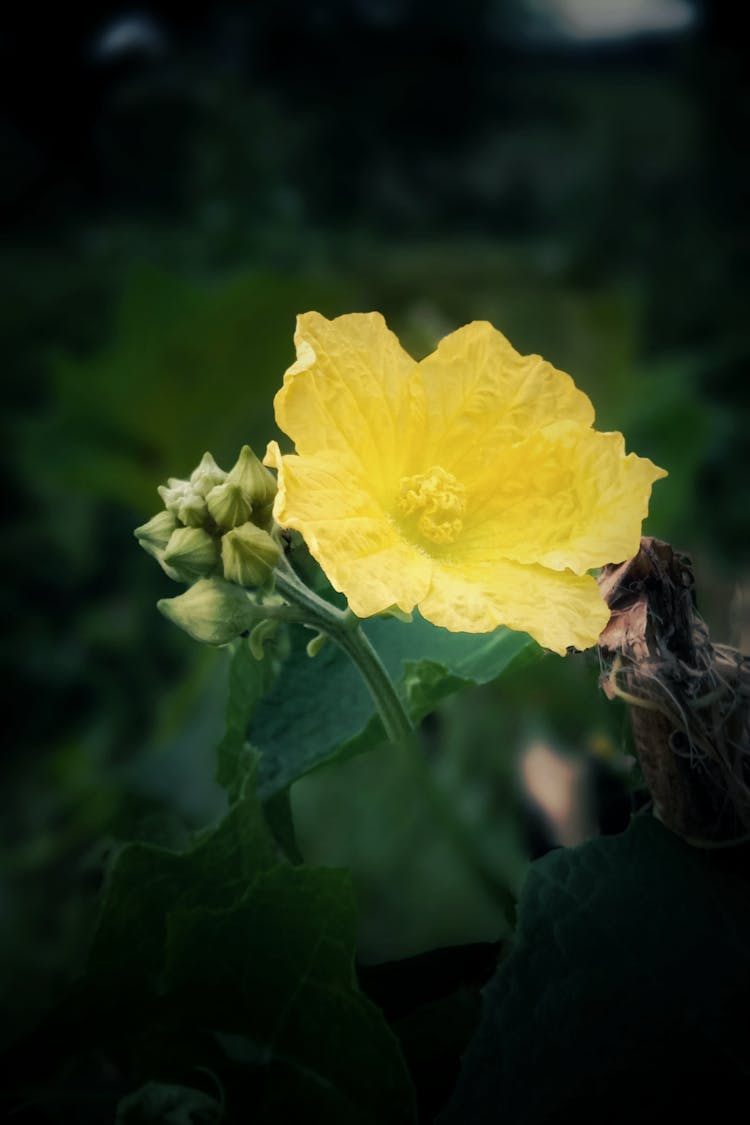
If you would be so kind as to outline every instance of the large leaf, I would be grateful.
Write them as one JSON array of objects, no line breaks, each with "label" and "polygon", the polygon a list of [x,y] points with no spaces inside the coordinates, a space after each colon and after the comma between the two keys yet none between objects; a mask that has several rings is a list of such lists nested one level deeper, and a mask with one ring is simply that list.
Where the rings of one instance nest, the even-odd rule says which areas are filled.
[{"label": "large leaf", "polygon": [[243,895],[256,877],[277,862],[276,850],[268,833],[260,805],[248,783],[245,793],[216,828],[203,833],[188,851],[178,852],[148,844],[131,843],[121,851],[111,872],[90,960],[91,973],[117,978],[118,987],[130,979],[141,982],[156,977],[162,969],[166,916],[174,910],[203,906],[220,907],[230,905]]},{"label": "large leaf", "polygon": [[642,1120],[657,1120],[692,1121],[696,1106],[712,1106],[714,1116],[729,1090],[746,1089],[750,1071],[747,1013],[750,999],[750,886],[727,867],[740,866],[733,858],[692,848],[651,819],[640,817],[623,835],[552,853],[532,866],[521,898],[518,934],[514,950],[485,991],[483,1021],[467,1053],[457,1091],[440,1125],[473,1125]]},{"label": "large leaf", "polygon": [[[263,660],[256,659],[246,638],[237,642],[232,653],[229,668],[229,686],[225,716],[227,729],[217,749],[216,781],[228,790],[230,800],[234,800],[242,790],[249,772],[254,771],[257,761],[257,752],[247,740],[249,725],[256,706],[273,681],[278,661],[276,653],[279,643],[288,640],[284,633],[274,640],[265,644]],[[263,806],[266,822],[284,853],[293,862],[302,861],[296,842],[288,789],[283,789],[267,796]]]},{"label": "large leaf", "polygon": [[229,790],[230,798],[235,797],[244,777],[253,765],[254,758],[252,750],[247,741],[248,730],[255,708],[272,681],[273,676],[271,659],[267,656],[261,661],[257,660],[251,651],[246,639],[236,643],[229,665],[229,684],[226,711],[226,731],[217,749],[216,781]]},{"label": "large leaf", "polygon": [[343,871],[282,866],[265,873],[241,902],[226,910],[179,911],[169,919],[166,982],[168,993],[194,1012],[205,1026],[213,1029],[228,1059],[248,1070],[255,1090],[253,1120],[277,1123],[300,1119],[369,1125],[412,1122],[414,1115],[411,1089],[400,1054],[380,1012],[358,990],[354,975],[355,911],[348,876]]},{"label": "large leaf", "polygon": [[[183,853],[140,843],[124,847],[113,868],[86,976],[26,1047],[19,1045],[11,1061],[12,1079],[3,1079],[5,1091],[18,1090],[18,1100],[40,1101],[64,1120],[93,1099],[109,1121],[119,1101],[119,1120],[211,1120],[217,1087],[227,1108],[227,1120],[251,1120],[268,1125],[299,1119],[339,1122],[343,1125],[407,1125],[414,1120],[413,1092],[397,1043],[379,1010],[359,992],[354,973],[356,911],[346,872],[281,865],[261,807],[250,787],[251,774],[242,795],[222,822]],[[122,1101],[129,1085],[139,1089]]]},{"label": "large leaf", "polygon": [[223,1115],[221,1103],[206,1093],[189,1087],[149,1082],[138,1090],[122,1099],[117,1108],[115,1125],[217,1125]]},{"label": "large leaf", "polygon": [[[305,646],[310,635],[298,629],[293,631],[291,651],[271,691],[258,706],[251,729],[252,741],[260,749],[259,790],[264,799],[286,787],[335,754],[353,753],[382,740],[383,733],[365,684],[347,656],[333,644],[327,644],[315,659],[308,658]],[[368,620],[363,626],[392,678],[397,682],[415,721],[421,719],[448,693],[468,684],[485,684],[498,676],[512,661],[533,644],[527,636],[502,628],[483,636],[449,632],[428,623],[417,615],[411,623],[381,617]]]},{"label": "large leaf", "polygon": [[[498,767],[481,775],[483,801],[475,799],[480,783],[472,773],[467,776],[442,735],[449,718],[444,705],[438,722],[430,732],[428,766],[419,754],[385,743],[343,761],[336,760],[308,774],[291,788],[296,838],[307,862],[328,866],[344,866],[351,871],[359,908],[358,955],[365,962],[393,961],[432,949],[474,942],[494,942],[509,935],[511,907],[526,863],[512,806],[512,781],[504,776],[511,747],[487,743],[487,755]],[[469,855],[445,819],[446,811],[461,824],[473,843]],[[492,876],[493,894],[474,866],[477,853],[481,856],[486,874]],[[442,797],[437,803],[432,799],[436,789]]]}]

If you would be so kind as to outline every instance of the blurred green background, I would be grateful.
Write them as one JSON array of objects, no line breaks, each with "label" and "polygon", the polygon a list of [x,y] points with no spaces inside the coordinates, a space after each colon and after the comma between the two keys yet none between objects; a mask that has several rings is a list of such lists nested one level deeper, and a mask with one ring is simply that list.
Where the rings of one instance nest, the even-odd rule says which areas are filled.
[{"label": "blurred green background", "polygon": [[[12,1020],[28,1021],[81,963],[105,860],[118,840],[135,837],[177,844],[224,808],[212,771],[226,697],[226,654],[202,650],[158,615],[154,603],[175,589],[132,538],[132,529],[158,510],[157,484],[170,475],[187,475],[207,448],[228,468],[245,440],[260,450],[274,433],[271,398],[290,360],[295,313],[380,309],[413,355],[425,355],[443,334],[472,319],[489,318],[522,351],[537,351],[573,376],[595,401],[599,428],[623,430],[629,447],[670,470],[655,493],[647,529],[695,556],[701,606],[717,640],[738,644],[748,635],[748,222],[748,93],[738,7],[725,2],[551,0],[261,0],[249,5],[215,3],[196,16],[165,3],[28,17],[17,10],[3,44],[5,247],[0,265],[5,362],[2,448],[4,483],[4,743],[0,792],[0,997]],[[396,767],[367,755],[304,779],[293,793],[301,841],[309,860],[353,865],[362,903],[361,956],[372,961],[497,935],[497,917],[423,817]],[[502,849],[517,880],[534,843],[518,826],[517,760],[524,748],[541,745],[610,772],[627,771],[625,716],[598,694],[596,661],[547,659],[445,705],[433,722],[435,768],[489,848]]]}]

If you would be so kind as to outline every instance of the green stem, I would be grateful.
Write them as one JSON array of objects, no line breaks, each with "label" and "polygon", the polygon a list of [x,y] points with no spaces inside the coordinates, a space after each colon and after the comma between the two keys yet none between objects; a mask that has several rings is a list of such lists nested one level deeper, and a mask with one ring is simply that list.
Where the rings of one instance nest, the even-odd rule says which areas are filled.
[{"label": "green stem", "polygon": [[355,664],[366,683],[379,714],[389,741],[394,744],[401,745],[415,740],[415,733],[412,724],[390,677],[379,656],[360,626],[335,639]]},{"label": "green stem", "polygon": [[515,900],[507,888],[498,882],[496,874],[479,847],[472,833],[456,815],[453,807],[436,781],[421,748],[417,745],[414,728],[387,670],[361,627],[359,620],[348,610],[339,610],[310,590],[284,560],[276,571],[276,585],[280,593],[303,613],[306,624],[326,634],[343,649],[356,666],[366,684],[382,722],[388,741],[397,745],[411,744],[413,751],[409,756],[410,763],[418,774],[422,790],[433,812],[486,892],[501,909],[510,926],[515,918]]},{"label": "green stem", "polygon": [[353,627],[348,622],[356,623],[356,619],[347,611],[340,610],[313,592],[296,574],[286,559],[282,557],[274,574],[276,587],[287,601],[305,611],[305,617],[311,625],[318,626],[333,635],[340,630]]},{"label": "green stem", "polygon": [[359,670],[369,690],[383,724],[387,738],[393,743],[401,744],[414,738],[413,727],[389,675],[377,653],[364,633],[358,620],[349,610],[343,611],[331,605],[304,585],[288,566],[283,566],[276,572],[276,585],[283,596],[305,614],[307,624],[325,633],[343,649]]}]

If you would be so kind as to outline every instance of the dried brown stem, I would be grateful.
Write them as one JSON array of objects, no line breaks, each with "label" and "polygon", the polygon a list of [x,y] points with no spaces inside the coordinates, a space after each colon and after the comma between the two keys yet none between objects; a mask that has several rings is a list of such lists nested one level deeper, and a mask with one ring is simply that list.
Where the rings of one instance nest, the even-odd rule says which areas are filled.
[{"label": "dried brown stem", "polygon": [[670,828],[695,842],[718,843],[745,835],[750,829],[750,658],[727,646],[711,645],[707,628],[695,609],[693,572],[689,558],[658,539],[643,538],[638,555],[622,564],[605,568],[599,578],[600,588],[613,614],[599,641],[603,666],[602,685],[608,697],[621,697],[629,704],[637,753],[658,816]]}]

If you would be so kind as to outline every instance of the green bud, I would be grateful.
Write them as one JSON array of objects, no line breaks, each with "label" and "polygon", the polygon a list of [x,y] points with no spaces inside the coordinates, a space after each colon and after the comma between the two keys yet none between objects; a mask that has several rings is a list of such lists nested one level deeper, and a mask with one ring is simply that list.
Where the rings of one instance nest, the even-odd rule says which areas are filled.
[{"label": "green bud", "polygon": [[252,510],[251,506],[241,488],[238,484],[227,481],[212,488],[205,499],[209,513],[219,528],[223,530],[229,530],[248,521]]},{"label": "green bud", "polygon": [[203,528],[191,527],[183,527],[175,530],[170,538],[163,555],[163,563],[177,574],[179,581],[192,582],[208,575],[217,568],[219,560],[219,548],[217,543]]},{"label": "green bud", "polygon": [[273,501],[267,504],[254,509],[252,517],[257,526],[272,531],[274,527],[273,514]]},{"label": "green bud", "polygon": [[227,478],[229,482],[238,484],[250,505],[253,513],[254,522],[266,525],[270,523],[272,506],[277,492],[277,485],[274,476],[265,468],[249,446],[245,445],[241,450],[238,460],[230,471]]},{"label": "green bud", "polygon": [[135,529],[134,534],[141,546],[151,555],[158,558],[160,553],[164,550],[173,532],[177,527],[177,517],[171,512],[163,509],[143,525]]},{"label": "green bud", "polygon": [[184,525],[194,527],[202,526],[207,514],[206,510],[205,501],[190,482],[175,478],[169,478],[167,485],[158,486],[158,491],[167,510],[177,516],[178,520]]},{"label": "green bud", "polygon": [[186,581],[182,574],[171,567],[164,561],[164,552],[160,551],[155,557],[164,573],[172,580],[176,582],[183,583]]},{"label": "green bud", "polygon": [[183,502],[187,494],[191,492],[192,490],[189,482],[176,477],[169,477],[166,485],[160,485],[157,490],[167,510],[177,515],[180,506]]},{"label": "green bud", "polygon": [[187,527],[194,528],[201,528],[205,522],[208,514],[205,500],[196,492],[193,491],[187,495],[178,509],[178,517],[183,524]]},{"label": "green bud", "polygon": [[191,474],[190,483],[200,496],[205,498],[212,489],[226,479],[227,473],[218,466],[210,452],[205,452],[198,466]]},{"label": "green bud", "polygon": [[224,578],[243,586],[258,587],[268,582],[281,554],[280,549],[270,535],[252,523],[246,523],[226,533],[221,540],[221,549]]},{"label": "green bud", "polygon": [[262,616],[262,608],[251,601],[247,594],[236,585],[215,577],[200,580],[178,597],[161,600],[156,604],[161,613],[198,641],[214,645],[225,645],[253,627]]}]

